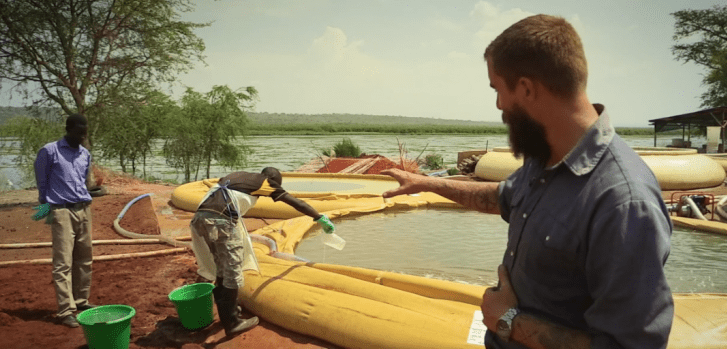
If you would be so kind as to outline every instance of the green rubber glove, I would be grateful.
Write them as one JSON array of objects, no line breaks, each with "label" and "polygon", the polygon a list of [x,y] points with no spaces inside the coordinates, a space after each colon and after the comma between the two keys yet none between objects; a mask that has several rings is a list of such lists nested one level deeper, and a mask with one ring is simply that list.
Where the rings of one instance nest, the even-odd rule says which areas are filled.
[{"label": "green rubber glove", "polygon": [[50,205],[49,203],[45,203],[35,207],[33,209],[38,211],[31,217],[35,222],[44,218],[49,215],[50,211]]},{"label": "green rubber glove", "polygon": [[334,225],[326,215],[321,215],[316,222],[320,224],[322,227],[325,233],[330,234],[331,234],[335,231],[335,227]]}]

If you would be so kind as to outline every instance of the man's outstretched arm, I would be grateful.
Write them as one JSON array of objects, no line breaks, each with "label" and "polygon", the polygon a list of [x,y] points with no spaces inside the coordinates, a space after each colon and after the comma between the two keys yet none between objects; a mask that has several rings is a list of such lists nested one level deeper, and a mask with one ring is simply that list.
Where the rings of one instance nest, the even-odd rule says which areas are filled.
[{"label": "man's outstretched arm", "polygon": [[279,200],[289,205],[301,213],[311,217],[316,221],[321,215],[317,210],[305,202],[293,196],[286,192]]},{"label": "man's outstretched arm", "polygon": [[383,197],[387,198],[399,195],[408,194],[412,194],[426,191],[434,193],[472,209],[486,213],[499,214],[499,196],[498,189],[499,183],[491,182],[474,182],[451,180],[444,179],[414,174],[396,169],[381,171],[381,174],[388,175],[396,179],[401,186],[383,193]]}]

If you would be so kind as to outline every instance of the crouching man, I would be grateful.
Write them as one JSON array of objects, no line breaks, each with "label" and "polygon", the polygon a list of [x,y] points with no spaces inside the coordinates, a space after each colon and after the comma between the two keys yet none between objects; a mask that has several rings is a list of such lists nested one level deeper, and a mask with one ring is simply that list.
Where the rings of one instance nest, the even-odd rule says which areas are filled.
[{"label": "crouching man", "polygon": [[322,226],[326,232],[333,231],[334,227],[330,220],[306,203],[292,196],[281,187],[282,176],[278,170],[272,167],[265,167],[261,173],[235,172],[220,179],[217,185],[213,186],[202,200],[190,224],[193,247],[199,268],[198,274],[209,280],[215,279],[216,286],[213,293],[220,320],[228,337],[235,336],[257,325],[259,321],[257,317],[246,319],[239,318],[239,309],[237,304],[239,288],[244,287],[244,270],[260,270],[253,251],[251,241],[242,219],[246,212],[253,207],[260,196],[269,196],[275,201],[282,201],[303,214],[311,217]]}]

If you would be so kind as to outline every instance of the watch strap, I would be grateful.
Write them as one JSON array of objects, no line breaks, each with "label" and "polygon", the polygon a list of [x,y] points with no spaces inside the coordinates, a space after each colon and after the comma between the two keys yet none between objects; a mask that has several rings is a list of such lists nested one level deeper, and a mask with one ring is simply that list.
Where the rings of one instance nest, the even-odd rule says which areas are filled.
[{"label": "watch strap", "polygon": [[517,308],[510,308],[506,313],[501,316],[497,323],[497,329],[496,333],[501,339],[505,341],[509,341],[512,331],[512,323],[514,319],[520,312]]}]

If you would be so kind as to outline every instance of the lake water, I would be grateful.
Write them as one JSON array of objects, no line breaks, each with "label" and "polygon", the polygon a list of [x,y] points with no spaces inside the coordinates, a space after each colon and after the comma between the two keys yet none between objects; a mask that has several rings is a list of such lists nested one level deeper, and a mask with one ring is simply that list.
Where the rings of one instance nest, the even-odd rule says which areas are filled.
[{"label": "lake water", "polygon": [[[422,159],[428,154],[436,153],[442,156],[446,166],[455,168],[458,152],[473,149],[481,149],[507,146],[507,135],[331,135],[325,136],[261,136],[249,137],[243,142],[254,151],[249,157],[247,167],[236,169],[227,169],[212,165],[210,177],[216,178],[237,170],[256,172],[267,166],[274,166],[283,171],[293,171],[321,154],[321,149],[330,149],[345,137],[351,139],[364,153],[381,155],[392,158],[400,157],[399,143],[403,145],[409,158],[413,159],[420,155]],[[0,151],[0,190],[25,188],[34,186],[34,180],[25,178],[13,162],[14,154]],[[164,158],[160,154],[161,142],[155,151],[155,156],[147,159],[146,176],[153,176],[158,179],[171,180],[181,184],[184,179],[183,173],[166,165]],[[653,137],[642,137],[624,137],[630,146],[654,146]],[[120,168],[114,160],[97,159],[98,163],[119,172]],[[658,139],[657,146],[664,146],[671,143],[671,139],[663,137]],[[200,173],[198,180],[206,177],[204,173]],[[140,166],[137,170],[137,175],[142,175]],[[8,186],[8,180],[14,185]]]}]

